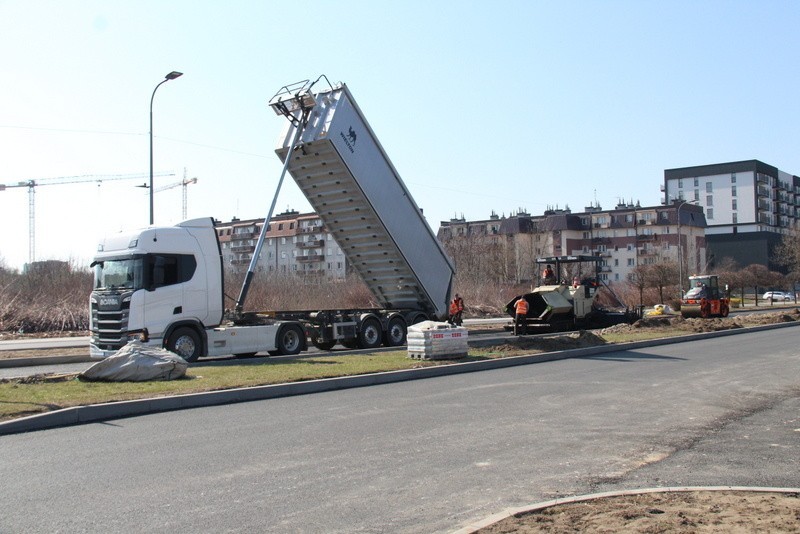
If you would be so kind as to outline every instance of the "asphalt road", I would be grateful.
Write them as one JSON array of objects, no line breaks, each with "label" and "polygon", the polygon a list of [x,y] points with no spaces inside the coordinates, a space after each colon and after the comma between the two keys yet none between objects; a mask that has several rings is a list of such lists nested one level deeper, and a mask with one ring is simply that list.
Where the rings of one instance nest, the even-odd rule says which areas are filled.
[{"label": "asphalt road", "polygon": [[708,484],[800,487],[800,328],[781,329],[526,366],[357,389],[122,419],[95,424],[0,437],[0,503],[0,532],[82,531],[99,532],[293,531],[298,532],[448,532],[504,509],[562,496],[625,488]]}]

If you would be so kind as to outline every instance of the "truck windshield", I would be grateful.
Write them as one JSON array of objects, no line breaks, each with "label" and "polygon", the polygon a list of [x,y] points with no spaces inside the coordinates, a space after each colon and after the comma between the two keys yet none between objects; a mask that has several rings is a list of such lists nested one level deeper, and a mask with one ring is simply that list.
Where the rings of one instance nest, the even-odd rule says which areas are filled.
[{"label": "truck windshield", "polygon": [[99,261],[94,264],[94,289],[129,289],[136,290],[144,288],[144,256],[135,256],[132,257]]}]

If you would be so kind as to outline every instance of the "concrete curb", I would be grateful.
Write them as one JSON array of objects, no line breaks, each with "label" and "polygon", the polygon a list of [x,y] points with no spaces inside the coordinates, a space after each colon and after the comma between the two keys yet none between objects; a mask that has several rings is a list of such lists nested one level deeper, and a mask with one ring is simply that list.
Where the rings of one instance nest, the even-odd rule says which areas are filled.
[{"label": "concrete curb", "polygon": [[72,356],[50,356],[23,358],[12,358],[0,359],[0,368],[9,368],[54,365],[76,363],[92,363],[100,360],[90,358],[88,355],[74,355]]},{"label": "concrete curb", "polygon": [[650,488],[635,490],[624,490],[583,495],[551,500],[516,508],[510,508],[455,531],[451,534],[473,534],[481,529],[488,527],[512,516],[517,515],[531,513],[555,506],[612,497],[628,496],[655,493],[666,493],[708,491],[740,491],[774,493],[800,493],[800,488],[783,488],[736,486],[688,486],[686,487],[676,487]]},{"label": "concrete curb", "polygon": [[283,384],[269,385],[154,398],[71,407],[8,421],[0,423],[0,435],[18,433],[148,414],[151,413],[307,394],[392,383],[411,380],[496,369],[575,358],[587,357],[616,352],[621,352],[655,346],[798,326],[800,322],[791,322],[666,338],[577,349],[472,362],[457,363],[439,366]]}]

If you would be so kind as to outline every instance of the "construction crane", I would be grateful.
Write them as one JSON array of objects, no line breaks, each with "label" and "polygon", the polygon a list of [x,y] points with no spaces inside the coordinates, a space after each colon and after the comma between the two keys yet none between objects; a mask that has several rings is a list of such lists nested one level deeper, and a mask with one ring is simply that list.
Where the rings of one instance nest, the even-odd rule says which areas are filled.
[{"label": "construction crane", "polygon": [[[29,221],[29,263],[35,262],[35,188],[41,186],[74,184],[78,183],[95,182],[99,184],[105,181],[139,179],[149,177],[149,173],[138,173],[134,174],[94,175],[83,175],[24,180],[13,184],[0,184],[0,191],[13,188],[28,187]],[[158,173],[153,176],[174,176],[174,173]]]},{"label": "construction crane", "polygon": [[182,219],[187,220],[187,187],[188,185],[197,183],[197,177],[190,178],[192,179],[187,178],[187,172],[184,168],[184,176],[183,180],[154,189],[154,193],[156,193],[174,188],[179,186],[183,186],[182,197]]}]

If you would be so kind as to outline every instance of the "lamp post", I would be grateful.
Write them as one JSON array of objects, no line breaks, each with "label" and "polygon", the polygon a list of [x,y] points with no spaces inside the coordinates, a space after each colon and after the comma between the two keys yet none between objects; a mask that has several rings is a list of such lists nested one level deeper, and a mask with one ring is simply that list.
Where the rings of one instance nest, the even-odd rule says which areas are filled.
[{"label": "lamp post", "polygon": [[172,71],[165,76],[165,79],[156,85],[153,91],[150,102],[150,119],[149,142],[150,153],[149,170],[149,224],[154,225],[154,200],[153,177],[153,102],[156,91],[160,86],[168,81],[181,77],[183,73],[175,71]]},{"label": "lamp post", "polygon": [[682,233],[681,224],[680,209],[686,204],[696,204],[698,200],[687,201],[689,200],[683,200],[678,205],[676,209],[678,228],[678,237],[679,271],[679,276],[680,298],[682,299],[684,294],[683,287],[683,272],[682,265],[683,267],[682,239],[681,241]]}]

